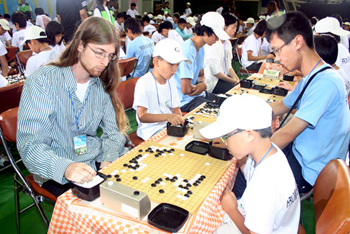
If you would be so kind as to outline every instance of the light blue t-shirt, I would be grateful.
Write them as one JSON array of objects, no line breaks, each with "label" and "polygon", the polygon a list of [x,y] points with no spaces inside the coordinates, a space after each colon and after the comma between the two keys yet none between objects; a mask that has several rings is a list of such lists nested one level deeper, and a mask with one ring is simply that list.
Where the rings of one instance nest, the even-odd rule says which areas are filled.
[{"label": "light blue t-shirt", "polygon": [[[197,51],[191,39],[189,39],[182,43],[181,46],[183,53],[184,57],[188,58],[193,64],[189,64],[184,62],[180,63],[179,67],[177,71],[174,76],[178,91],[179,97],[181,102],[180,107],[184,106],[192,100],[197,96],[192,96],[184,95],[181,91],[181,79],[186,78],[191,80],[191,84],[195,85],[197,81],[200,70],[204,68],[204,48],[202,47]],[[199,96],[206,96],[203,91]]]},{"label": "light blue t-shirt", "polygon": [[[330,160],[337,158],[345,160],[348,149],[350,136],[350,116],[346,92],[343,81],[339,74],[334,69],[328,69],[317,74],[307,88],[301,99],[296,107],[297,111],[294,116],[299,118],[309,123],[309,126],[297,136],[293,143],[292,149],[295,156],[302,168],[302,173],[303,177],[310,185],[314,185],[316,179],[319,173]],[[306,78],[305,77],[300,81],[295,90],[283,99],[283,103],[290,109],[310,77],[316,72],[324,67],[330,65],[323,65],[316,69]]]},{"label": "light blue t-shirt", "polygon": [[137,37],[133,40],[128,43],[127,49],[126,58],[136,57],[138,61],[134,76],[135,77],[140,77],[146,74],[153,52],[154,46],[154,42],[149,38],[142,35]]}]

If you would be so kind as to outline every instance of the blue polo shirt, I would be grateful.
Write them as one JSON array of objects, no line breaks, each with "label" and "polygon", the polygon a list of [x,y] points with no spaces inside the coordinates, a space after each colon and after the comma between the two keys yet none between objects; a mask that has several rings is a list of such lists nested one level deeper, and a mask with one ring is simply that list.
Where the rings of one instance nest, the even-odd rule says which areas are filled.
[{"label": "blue polo shirt", "polygon": [[[295,156],[302,168],[302,173],[303,177],[309,184],[314,185],[316,179],[319,173],[330,160],[337,158],[345,160],[348,150],[350,135],[350,116],[346,90],[342,79],[338,73],[333,69],[329,69],[317,74],[307,88],[304,94],[296,107],[297,111],[294,116],[299,118],[309,123],[308,127],[295,138],[292,149]],[[283,103],[290,109],[310,77],[316,72],[324,67],[329,65],[325,64],[316,69],[307,78],[303,77],[295,89],[287,96],[283,99]]]},{"label": "blue polo shirt", "polygon": [[[180,106],[181,107],[185,105],[191,101],[198,96],[192,96],[184,95],[181,91],[181,79],[186,78],[191,80],[191,84],[195,85],[197,81],[200,70],[204,68],[204,48],[202,47],[197,51],[191,39],[189,39],[182,43],[181,46],[184,56],[190,60],[193,64],[189,64],[184,62],[180,63],[177,71],[174,76],[177,87],[180,100],[181,103]],[[202,92],[199,96],[205,96],[205,92]]]}]

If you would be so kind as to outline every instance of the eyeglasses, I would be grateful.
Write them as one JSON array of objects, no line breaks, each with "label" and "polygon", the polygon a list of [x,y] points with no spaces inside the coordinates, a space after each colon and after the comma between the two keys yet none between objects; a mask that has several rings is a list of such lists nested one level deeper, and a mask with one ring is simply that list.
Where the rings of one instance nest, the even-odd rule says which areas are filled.
[{"label": "eyeglasses", "polygon": [[272,51],[276,56],[279,55],[280,55],[282,48],[287,45],[291,43],[294,39],[293,37],[293,39],[286,43],[285,43],[277,49]]},{"label": "eyeglasses", "polygon": [[116,59],[117,57],[117,55],[115,54],[108,54],[104,52],[94,51],[96,50],[92,49],[87,43],[87,45],[95,54],[96,58],[100,59],[104,59],[104,58],[108,57],[108,61],[112,61]]},{"label": "eyeglasses", "polygon": [[231,136],[241,132],[245,131],[245,129],[242,129],[238,130],[235,132],[225,135],[221,137],[221,139],[225,144],[225,140]]}]

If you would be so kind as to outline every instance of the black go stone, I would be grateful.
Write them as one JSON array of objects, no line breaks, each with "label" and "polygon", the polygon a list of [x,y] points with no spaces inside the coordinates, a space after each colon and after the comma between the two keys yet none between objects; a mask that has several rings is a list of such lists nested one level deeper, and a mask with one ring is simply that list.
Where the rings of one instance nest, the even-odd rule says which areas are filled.
[{"label": "black go stone", "polygon": [[157,180],[157,181],[154,182],[155,184],[159,184],[161,182]]},{"label": "black go stone", "polygon": [[158,179],[159,183],[160,182],[164,180],[161,178]]},{"label": "black go stone", "polygon": [[168,181],[171,179],[168,177],[165,179]]},{"label": "black go stone", "polygon": [[107,178],[111,178],[113,176],[111,175],[107,175]]},{"label": "black go stone", "polygon": [[186,179],[184,180],[183,181],[183,182],[188,183],[188,180]]},{"label": "black go stone", "polygon": [[156,149],[156,152],[160,152],[160,150],[158,149]]},{"label": "black go stone", "polygon": [[142,148],[141,150],[140,148],[139,152],[143,152]]},{"label": "black go stone", "polygon": [[183,186],[181,185],[177,186],[180,188],[183,188]]},{"label": "black go stone", "polygon": [[177,181],[174,179],[169,180],[172,182],[173,182]]},{"label": "black go stone", "polygon": [[132,168],[131,164],[130,166],[129,164],[128,168]]},{"label": "black go stone", "polygon": [[121,181],[121,178],[117,178],[116,181],[119,182]]},{"label": "black go stone", "polygon": [[155,154],[155,157],[159,157],[160,155],[159,154]]},{"label": "black go stone", "polygon": [[179,178],[176,176],[174,176],[173,179],[177,180]]},{"label": "black go stone", "polygon": [[183,195],[186,197],[190,197],[190,195],[188,194]]},{"label": "black go stone", "polygon": [[137,180],[138,178],[139,177],[135,176],[134,175],[133,180]]},{"label": "black go stone", "polygon": [[152,150],[148,152],[153,153],[155,152]]},{"label": "black go stone", "polygon": [[159,193],[164,193],[164,191],[165,190],[161,189],[160,188]]},{"label": "black go stone", "polygon": [[125,164],[122,166],[127,167],[128,167],[128,164]]},{"label": "black go stone", "polygon": [[207,177],[203,175],[202,174],[201,178],[204,179]]},{"label": "black go stone", "polygon": [[118,175],[113,176],[116,178],[117,178],[121,177]]},{"label": "black go stone", "polygon": [[156,184],[154,183],[151,184],[152,187],[156,187]]},{"label": "black go stone", "polygon": [[193,192],[189,190],[188,189],[187,194],[193,194]]},{"label": "black go stone", "polygon": [[192,185],[197,186],[198,186],[198,183],[195,183]]}]

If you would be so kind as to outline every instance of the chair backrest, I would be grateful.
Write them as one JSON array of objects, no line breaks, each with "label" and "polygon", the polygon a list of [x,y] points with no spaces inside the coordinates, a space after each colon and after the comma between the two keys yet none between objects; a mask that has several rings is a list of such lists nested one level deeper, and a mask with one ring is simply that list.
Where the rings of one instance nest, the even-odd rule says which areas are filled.
[{"label": "chair backrest", "polygon": [[137,58],[135,57],[131,57],[133,58],[123,59],[118,61],[119,67],[120,69],[121,77],[125,76],[131,73],[134,69],[137,63]]},{"label": "chair backrest", "polygon": [[18,106],[14,108],[10,109],[1,113],[0,118],[0,126],[3,134],[6,140],[10,142],[16,142],[17,121],[18,110]]},{"label": "chair backrest", "polygon": [[239,58],[240,60],[242,56],[242,45],[241,44],[237,46],[236,47],[236,51]]},{"label": "chair backrest", "polygon": [[32,55],[33,51],[31,50],[25,50],[23,51],[18,51],[16,54],[19,61],[22,65],[26,66],[26,64],[28,60]]},{"label": "chair backrest", "polygon": [[247,35],[242,35],[242,36],[238,38],[237,45],[238,45],[242,44],[247,37]]},{"label": "chair backrest", "polygon": [[125,110],[132,108],[134,97],[134,92],[136,84],[137,80],[138,82],[139,77],[130,79],[120,82],[117,88],[117,93],[120,100],[123,104]]},{"label": "chair backrest", "polygon": [[18,47],[7,47],[6,49],[7,51],[6,58],[8,62],[10,62],[16,59],[16,52],[18,49]]},{"label": "chair backrest", "polygon": [[350,169],[343,160],[337,159],[333,159],[327,164],[318,176],[314,186],[313,198],[315,210],[316,230],[316,234],[328,234],[335,233],[340,234],[344,233],[348,234],[350,231]]},{"label": "chair backrest", "polygon": [[5,111],[12,108],[17,107],[19,106],[20,100],[21,95],[24,84],[25,83],[21,82],[19,83],[18,83],[7,86],[0,88],[0,114]]}]

